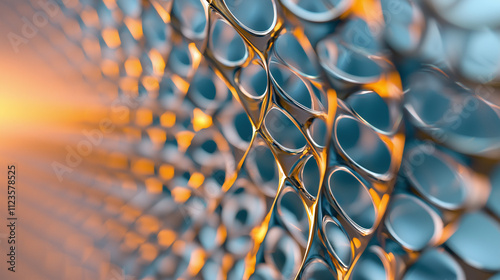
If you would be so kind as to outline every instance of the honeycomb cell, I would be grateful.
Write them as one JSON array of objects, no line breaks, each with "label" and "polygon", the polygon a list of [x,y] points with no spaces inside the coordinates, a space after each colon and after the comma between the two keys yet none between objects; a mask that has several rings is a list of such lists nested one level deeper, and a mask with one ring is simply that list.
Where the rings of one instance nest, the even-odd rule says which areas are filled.
[{"label": "honeycomb cell", "polygon": [[350,266],[352,259],[352,249],[350,240],[346,233],[337,222],[336,222],[330,217],[324,217],[323,220],[322,229],[329,249],[334,256],[339,260],[342,265],[346,267]]},{"label": "honeycomb cell", "polygon": [[341,116],[336,120],[335,129],[335,141],[340,151],[355,165],[376,176],[383,177],[389,173],[392,161],[391,154],[387,146],[376,133],[369,127],[352,117],[348,116]]},{"label": "honeycomb cell", "polygon": [[282,222],[288,230],[299,242],[304,248],[307,244],[307,240],[309,235],[309,221],[307,212],[300,196],[291,187],[287,187],[282,191],[280,196],[277,202],[278,205],[277,210]]},{"label": "honeycomb cell", "polygon": [[340,209],[344,214],[359,230],[366,231],[372,230],[375,224],[376,216],[377,216],[376,207],[367,187],[352,171],[344,167],[340,167],[333,170],[329,175],[327,183],[329,193],[334,201],[337,203]]},{"label": "honeycomb cell", "polygon": [[248,50],[246,45],[240,35],[224,20],[217,18],[210,33],[210,48],[217,60],[226,66],[234,67],[233,66],[241,65],[248,57]]},{"label": "honeycomb cell", "polygon": [[387,215],[385,220],[385,224],[394,238],[406,248],[415,251],[421,250],[436,241],[438,237],[442,235],[443,223],[437,214],[429,207],[415,197],[403,195],[399,195],[394,197],[387,211]]},{"label": "honeycomb cell", "polygon": [[[464,215],[457,230],[445,244],[464,261],[474,267],[491,271],[496,271],[500,270],[500,242],[497,237],[500,235],[500,226],[495,220],[481,212],[469,213]],[[479,231],[475,229],[482,229]]]},{"label": "honeycomb cell", "polygon": [[455,260],[447,253],[442,250],[436,249],[431,249],[419,257],[418,261],[409,268],[405,275],[404,280],[429,279],[466,279],[463,270]]},{"label": "honeycomb cell", "polygon": [[242,1],[240,0],[224,0],[224,3],[229,11],[243,28],[252,33],[258,35],[268,34],[275,26],[277,19],[277,13],[275,4],[273,0]]},{"label": "honeycomb cell", "polygon": [[296,16],[309,21],[316,22],[323,22],[330,21],[337,18],[345,12],[351,6],[352,2],[351,0],[334,0],[316,1],[312,2],[305,0],[282,0],[283,5],[293,12]]},{"label": "honeycomb cell", "polygon": [[[280,109],[273,108],[266,114],[264,122],[266,130],[275,142],[278,145],[282,147],[286,150],[294,152],[304,149],[307,143],[305,138],[289,117],[283,113]],[[283,133],[286,131],[286,134]]]},{"label": "honeycomb cell", "polygon": [[315,259],[306,264],[306,265],[302,274],[302,278],[300,279],[311,280],[329,279],[333,279],[335,278],[335,274],[332,270],[323,260],[319,259]]},{"label": "honeycomb cell", "polygon": [[415,189],[421,193],[430,201],[442,207],[450,209],[455,209],[461,206],[465,201],[467,193],[466,188],[460,174],[456,169],[458,166],[453,164],[452,159],[439,152],[429,153],[424,149],[415,148],[407,153],[409,165],[412,169],[407,169],[409,179]]}]

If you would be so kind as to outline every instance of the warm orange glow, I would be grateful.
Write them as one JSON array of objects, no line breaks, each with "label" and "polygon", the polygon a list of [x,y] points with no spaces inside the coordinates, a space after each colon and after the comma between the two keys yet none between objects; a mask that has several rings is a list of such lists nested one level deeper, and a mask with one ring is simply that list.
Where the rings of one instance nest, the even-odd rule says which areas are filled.
[{"label": "warm orange glow", "polygon": [[[37,42],[32,42],[25,48],[20,48],[20,53],[15,55],[7,40],[3,40],[1,56],[0,79],[0,160],[14,160],[29,173],[26,168],[43,165],[47,167],[46,178],[52,178],[53,173],[50,169],[51,161],[57,160],[63,163],[66,155],[65,144],[74,147],[74,141],[86,139],[82,133],[84,129],[88,131],[94,128],[87,124],[97,122],[106,116],[104,107],[91,87],[83,81],[81,73],[92,79],[100,77],[100,68],[81,60],[82,51],[74,52],[74,49],[68,52],[78,54],[74,57],[82,68],[80,73],[73,69],[69,71],[64,71],[69,65],[67,59],[61,59],[67,53],[63,50],[66,46],[61,46],[60,52],[44,57],[50,61],[42,60],[38,52],[43,53],[44,49],[38,49],[38,43],[44,35],[38,34],[36,38]],[[8,23],[15,27],[21,27],[21,20],[17,26],[17,22]],[[40,175],[30,174],[34,178]],[[0,23],[0,28],[6,27]],[[47,50],[52,49],[47,45]]]},{"label": "warm orange glow", "polygon": [[157,249],[154,245],[149,243],[144,243],[140,248],[141,257],[145,260],[148,261],[152,261],[156,258],[158,254],[158,250]]},{"label": "warm orange glow", "polygon": [[142,80],[143,86],[149,91],[157,91],[159,88],[159,83],[157,78],[149,76],[146,76],[142,78]]},{"label": "warm orange glow", "polygon": [[165,113],[161,115],[160,120],[161,125],[168,128],[174,126],[175,124],[176,119],[176,115],[174,113],[170,112],[165,112]]},{"label": "warm orange glow", "polygon": [[173,74],[171,78],[176,87],[183,93],[185,94],[189,88],[189,86],[190,84],[180,77]]},{"label": "warm orange glow", "polygon": [[111,10],[116,8],[117,7],[116,0],[103,0],[103,1],[107,8]]},{"label": "warm orange glow", "polygon": [[267,232],[268,226],[267,224],[262,224],[261,226],[257,227],[256,227],[251,231],[250,236],[251,236],[256,240],[264,240],[265,237]]},{"label": "warm orange glow", "polygon": [[374,189],[370,188],[369,190],[370,194],[371,195],[375,205],[376,205],[377,209],[380,205],[381,201],[380,197],[376,191]]},{"label": "warm orange glow", "polygon": [[156,127],[152,127],[152,128],[147,129],[147,132],[154,146],[160,146],[164,144],[166,140],[166,134],[165,130]]},{"label": "warm orange glow", "polygon": [[135,127],[123,127],[123,131],[125,134],[128,140],[132,141],[136,141],[142,138],[141,130]]},{"label": "warm orange glow", "polygon": [[137,185],[134,181],[130,180],[123,180],[122,184],[121,184],[124,189],[131,190],[137,190]]},{"label": "warm orange glow", "polygon": [[353,238],[353,240],[352,240],[356,248],[360,248],[361,244],[360,240],[357,238]]},{"label": "warm orange glow", "polygon": [[383,20],[381,7],[379,2],[374,0],[355,0],[351,8],[353,13],[358,16],[364,19],[369,23],[378,22],[382,23],[381,21]]},{"label": "warm orange glow", "polygon": [[390,251],[387,255],[386,253],[388,261],[391,262],[392,262],[396,259],[393,253],[391,252]]},{"label": "warm orange glow", "polygon": [[116,48],[120,46],[121,44],[121,42],[118,31],[115,29],[103,29],[101,34],[102,34],[103,39],[108,47],[112,48]]},{"label": "warm orange glow", "polygon": [[222,244],[225,240],[227,236],[227,231],[224,225],[220,225],[217,230],[217,236],[216,234],[217,243]]},{"label": "warm orange glow", "polygon": [[146,188],[148,192],[154,194],[158,194],[162,193],[163,189],[163,185],[158,179],[154,178],[147,178],[145,182]]},{"label": "warm orange glow", "polygon": [[158,233],[158,243],[162,246],[168,247],[174,242],[176,237],[176,233],[174,231],[166,229],[162,230]]},{"label": "warm orange glow", "polygon": [[121,207],[122,215],[122,217],[126,220],[130,221],[134,221],[138,217],[141,215],[141,211],[130,206],[126,205],[125,205]]},{"label": "warm orange glow", "polygon": [[101,68],[104,75],[111,77],[118,77],[119,73],[119,67],[117,63],[111,60],[103,60],[101,64]]},{"label": "warm orange glow", "polygon": [[153,49],[149,51],[149,56],[152,63],[153,69],[155,75],[162,76],[164,73],[165,67],[166,65],[164,60],[162,56],[157,50]]},{"label": "warm orange glow", "polygon": [[133,94],[133,96],[137,96],[138,94],[138,87],[139,87],[137,78],[131,77],[125,77],[121,79],[120,78],[119,84],[120,88],[125,92],[127,92]]},{"label": "warm orange glow", "polygon": [[191,191],[188,189],[184,187],[176,187],[171,191],[174,201],[178,203],[183,203],[188,200],[191,194]]},{"label": "warm orange glow", "polygon": [[128,164],[128,160],[126,155],[121,153],[115,152],[117,153],[112,153],[108,155],[108,166],[114,168],[123,169],[127,168]]},{"label": "warm orange glow", "polygon": [[189,274],[193,276],[197,274],[203,266],[205,262],[205,252],[201,249],[197,249],[192,252],[192,253],[190,261],[187,269],[188,269]]},{"label": "warm orange glow", "polygon": [[154,174],[154,162],[148,159],[139,159],[134,162],[132,166],[132,172],[139,174],[143,174],[146,175],[150,174]]},{"label": "warm orange glow", "polygon": [[399,133],[394,136],[393,144],[393,150],[392,150],[394,155],[393,157],[394,165],[395,163],[398,167],[401,164],[403,152],[405,145],[405,136],[403,133]]},{"label": "warm orange glow", "polygon": [[226,273],[232,268],[234,261],[233,257],[229,254],[225,254],[222,260],[222,267],[224,272]]},{"label": "warm orange glow", "polygon": [[85,24],[86,25],[90,27],[98,27],[99,23],[99,20],[97,12],[93,9],[91,8],[87,8],[83,10],[80,15],[82,20]]},{"label": "warm orange glow", "polygon": [[132,57],[131,57],[125,61],[125,69],[127,74],[134,77],[138,77],[141,75],[142,71],[142,67],[140,62],[138,58]]},{"label": "warm orange glow", "polygon": [[193,59],[193,67],[196,68],[197,68],[201,60],[202,56],[201,52],[198,49],[194,43],[190,43],[188,46],[189,49],[192,57]]},{"label": "warm orange glow", "polygon": [[81,71],[84,76],[88,79],[94,82],[96,82],[100,81],[103,77],[101,74],[100,68],[97,66],[89,63],[89,64],[82,65],[82,69]]},{"label": "warm orange glow", "polygon": [[381,79],[374,83],[366,85],[368,86],[366,87],[371,89],[377,93],[383,98],[394,98],[402,95],[401,88],[402,87],[398,72],[392,72],[384,75]]},{"label": "warm orange glow", "polygon": [[118,85],[110,81],[106,80],[101,80],[95,85],[97,86],[97,90],[106,94],[106,96],[110,97],[111,98],[116,98],[118,95]]},{"label": "warm orange glow", "polygon": [[169,180],[173,178],[175,170],[173,166],[168,164],[162,164],[159,169],[159,173],[162,178],[166,180]]},{"label": "warm orange glow", "polygon": [[134,232],[128,232],[125,236],[124,240],[124,244],[130,249],[135,249],[141,244],[145,242],[145,239],[136,233]]},{"label": "warm orange glow", "polygon": [[151,110],[146,108],[141,108],[136,111],[136,119],[135,121],[138,126],[147,126],[151,124],[153,120],[153,115]]},{"label": "warm orange glow", "polygon": [[118,109],[120,110],[112,110],[110,116],[111,119],[114,124],[121,125],[126,124],[130,122],[130,112],[129,108],[122,106]]},{"label": "warm orange glow", "polygon": [[158,219],[153,216],[147,215],[145,215],[141,217],[136,221],[138,231],[146,235],[157,232],[159,229],[159,223]]},{"label": "warm orange glow", "polygon": [[97,39],[84,38],[82,41],[82,46],[86,54],[90,56],[92,58],[97,58],[101,55],[100,51],[100,47],[99,43]]},{"label": "warm orange glow", "polygon": [[[244,279],[249,279],[255,270],[256,258],[259,248],[265,237],[269,228],[269,224],[271,219],[272,209],[267,214],[260,226],[254,227],[250,233],[253,241],[253,247],[251,251],[247,255],[245,259],[246,265],[245,263],[245,268]],[[281,178],[280,187],[283,185],[283,178]],[[273,203],[272,207],[273,209],[275,205]]]},{"label": "warm orange glow", "polygon": [[142,27],[142,23],[140,19],[128,18],[127,17],[124,21],[132,36],[137,40],[141,39],[143,35]]},{"label": "warm orange glow", "polygon": [[153,1],[150,3],[153,4],[154,7],[157,12],[160,16],[162,18],[163,22],[168,23],[170,22],[170,14],[163,8],[159,2]]},{"label": "warm orange glow", "polygon": [[179,254],[183,253],[184,252],[186,247],[186,243],[184,241],[180,240],[176,240],[174,244],[173,245],[173,251]]},{"label": "warm orange glow", "polygon": [[204,177],[201,173],[196,172],[192,174],[188,182],[188,185],[194,188],[197,188],[203,184],[205,178]]},{"label": "warm orange glow", "polygon": [[194,133],[190,131],[182,131],[177,133],[176,137],[178,145],[180,151],[185,151],[191,144],[191,142],[194,136]]},{"label": "warm orange glow", "polygon": [[388,204],[390,199],[390,195],[386,193],[382,197],[381,202],[379,207],[383,207],[385,209]]},{"label": "warm orange glow", "polygon": [[[458,227],[458,223],[454,222],[444,226],[440,237],[436,242],[437,244],[441,244],[447,241],[456,231]],[[457,218],[456,216],[455,219]]]},{"label": "warm orange glow", "polygon": [[193,127],[195,131],[198,131],[202,129],[210,127],[212,124],[212,120],[211,116],[208,115],[198,108],[196,108],[192,111],[194,116],[192,121]]}]

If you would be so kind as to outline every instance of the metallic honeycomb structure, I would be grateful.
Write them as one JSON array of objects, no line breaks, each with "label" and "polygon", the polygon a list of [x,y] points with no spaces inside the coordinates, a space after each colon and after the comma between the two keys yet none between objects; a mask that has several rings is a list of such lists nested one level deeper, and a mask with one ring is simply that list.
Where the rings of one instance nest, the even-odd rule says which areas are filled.
[{"label": "metallic honeycomb structure", "polygon": [[62,1],[57,1],[64,18],[51,23],[73,47],[64,47],[69,59],[91,84],[99,81],[100,93],[109,97],[109,117],[118,128],[118,133],[107,135],[102,146],[71,179],[75,183],[67,190],[89,188],[85,195],[107,203],[98,207],[76,195],[62,203],[70,210],[75,205],[88,209],[91,225],[61,214],[75,230],[86,233],[94,246],[110,252],[110,262],[135,279],[462,279],[500,279],[500,104],[496,87],[500,76],[500,42],[496,2],[480,1],[338,0],[100,0]]}]

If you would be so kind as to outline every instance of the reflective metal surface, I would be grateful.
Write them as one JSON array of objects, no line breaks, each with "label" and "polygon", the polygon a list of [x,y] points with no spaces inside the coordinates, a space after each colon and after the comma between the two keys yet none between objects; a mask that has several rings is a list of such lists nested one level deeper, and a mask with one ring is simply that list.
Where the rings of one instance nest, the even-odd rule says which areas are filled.
[{"label": "reflective metal surface", "polygon": [[[109,263],[122,268],[125,274],[138,279],[495,279],[500,271],[500,104],[497,91],[500,59],[499,6],[496,1],[338,0],[209,0],[94,0],[90,1],[57,1],[65,18],[50,23],[60,29],[75,21],[79,32],[64,32],[63,37],[81,50],[85,60],[114,90],[102,89],[110,105],[107,113],[117,128],[89,158],[89,164],[72,173],[70,180],[100,194],[94,199],[108,201],[97,209],[85,199],[74,199],[97,218],[87,231],[93,246],[106,248],[110,253]],[[74,224],[76,230],[87,230],[82,222]]]}]

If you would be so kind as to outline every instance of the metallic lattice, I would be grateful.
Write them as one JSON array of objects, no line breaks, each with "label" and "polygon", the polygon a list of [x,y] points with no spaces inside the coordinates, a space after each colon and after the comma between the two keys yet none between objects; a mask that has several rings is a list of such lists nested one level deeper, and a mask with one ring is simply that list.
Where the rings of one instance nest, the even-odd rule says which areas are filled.
[{"label": "metallic lattice", "polygon": [[[68,55],[89,82],[101,84],[100,93],[109,97],[109,116],[120,132],[107,135],[98,151],[72,180],[91,187],[109,205],[96,210],[84,203],[100,222],[88,230],[93,242],[109,247],[111,263],[138,279],[488,279],[500,271],[500,166],[500,110],[497,92],[500,55],[498,20],[485,7],[468,0],[461,1],[359,0],[85,0],[58,2],[64,18],[51,23],[84,54],[81,62]],[[97,71],[97,78],[84,71],[82,65]],[[497,2],[489,4],[499,15]]]}]

